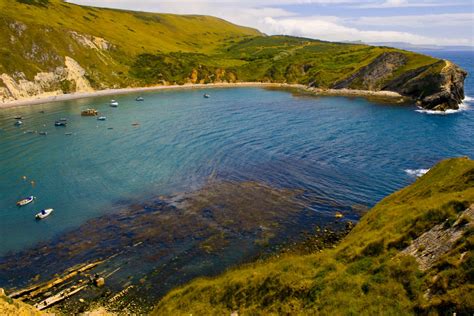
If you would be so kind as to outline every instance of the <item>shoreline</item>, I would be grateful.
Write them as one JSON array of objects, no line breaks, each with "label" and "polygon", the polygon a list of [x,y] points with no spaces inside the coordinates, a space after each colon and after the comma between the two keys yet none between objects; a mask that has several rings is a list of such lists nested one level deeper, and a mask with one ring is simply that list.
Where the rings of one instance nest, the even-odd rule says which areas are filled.
[{"label": "shoreline", "polygon": [[39,96],[17,100],[6,102],[0,102],[0,109],[4,109],[31,105],[35,105],[96,97],[100,96],[119,95],[140,92],[145,92],[165,90],[176,90],[224,88],[249,87],[287,88],[296,89],[316,95],[327,96],[362,97],[380,97],[390,99],[398,99],[393,103],[399,103],[407,99],[397,92],[389,91],[351,90],[352,89],[325,89],[313,88],[300,84],[273,83],[255,82],[242,82],[240,83],[221,83],[199,84],[171,85],[165,86],[165,85],[146,87],[126,88],[99,90],[88,92],[78,92],[67,94],[62,94],[46,96]]}]

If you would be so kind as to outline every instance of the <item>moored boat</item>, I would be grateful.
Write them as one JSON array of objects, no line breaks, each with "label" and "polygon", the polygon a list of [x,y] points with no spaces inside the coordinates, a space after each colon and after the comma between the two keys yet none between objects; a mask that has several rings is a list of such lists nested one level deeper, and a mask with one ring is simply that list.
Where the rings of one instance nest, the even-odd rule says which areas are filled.
[{"label": "moored boat", "polygon": [[62,121],[56,121],[55,124],[55,126],[59,126],[66,127],[67,123],[68,122]]},{"label": "moored boat", "polygon": [[105,121],[106,119],[106,117],[105,116],[101,116],[96,119],[100,121]]},{"label": "moored boat", "polygon": [[135,99],[137,101],[144,101],[144,98],[140,96]]},{"label": "moored boat", "polygon": [[14,119],[18,120],[22,120],[24,118],[21,116],[15,116]]},{"label": "moored boat", "polygon": [[113,107],[118,107],[119,103],[115,100],[111,100],[110,102],[110,106]]},{"label": "moored boat", "polygon": [[210,98],[210,95],[206,93],[206,94],[203,95],[204,98]]},{"label": "moored boat", "polygon": [[20,120],[19,120],[17,121],[16,121],[14,125],[16,126],[20,126],[24,123]]},{"label": "moored boat", "polygon": [[24,198],[20,200],[15,204],[19,207],[21,207],[27,205],[34,201],[35,197],[34,196],[30,196],[26,198]]},{"label": "moored boat", "polygon": [[82,111],[81,112],[81,116],[96,116],[98,115],[98,111],[94,109],[90,108],[87,109]]},{"label": "moored boat", "polygon": [[40,212],[35,215],[36,219],[41,220],[39,219],[43,219],[49,216],[54,210],[55,209],[50,208],[48,209],[44,209],[40,211]]}]

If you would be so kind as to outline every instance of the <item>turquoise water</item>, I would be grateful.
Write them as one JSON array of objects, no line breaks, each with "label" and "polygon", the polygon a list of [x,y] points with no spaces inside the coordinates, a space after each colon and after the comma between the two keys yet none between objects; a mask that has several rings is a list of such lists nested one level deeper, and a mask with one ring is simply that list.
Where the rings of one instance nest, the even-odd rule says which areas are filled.
[{"label": "turquoise water", "polygon": [[[0,110],[0,254],[22,250],[83,224],[89,219],[116,211],[125,205],[139,202],[154,197],[199,189],[210,177],[234,180],[255,180],[267,183],[275,187],[303,189],[313,211],[322,214],[357,204],[371,206],[385,196],[415,180],[412,170],[428,168],[441,159],[456,156],[474,156],[474,113],[471,109],[448,115],[429,115],[416,112],[416,107],[377,104],[360,98],[298,96],[289,92],[254,88],[208,89],[211,99],[204,99],[202,90],[165,91],[145,93],[145,102],[135,102],[136,94],[113,96],[121,103],[117,109],[108,106],[109,97],[95,98]],[[108,119],[102,122],[90,117],[80,117],[80,110],[91,106],[96,108]],[[34,221],[34,213],[47,206],[56,209],[52,217],[40,222]],[[29,195],[37,196],[34,204],[21,208],[14,206],[18,198]],[[472,55],[453,61],[472,68]],[[54,121],[63,117],[68,119],[68,127],[54,127]],[[23,116],[23,127],[13,126],[16,114]],[[466,85],[467,95],[474,95],[470,77]],[[29,130],[49,132],[47,136],[25,133]],[[140,126],[131,126],[136,121]]]}]

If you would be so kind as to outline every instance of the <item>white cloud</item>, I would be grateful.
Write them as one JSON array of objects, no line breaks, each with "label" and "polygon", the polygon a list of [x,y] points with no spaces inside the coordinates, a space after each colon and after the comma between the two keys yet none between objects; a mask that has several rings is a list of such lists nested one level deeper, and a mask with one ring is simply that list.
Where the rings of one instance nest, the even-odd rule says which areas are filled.
[{"label": "white cloud", "polygon": [[402,8],[416,8],[437,7],[445,7],[450,6],[463,5],[462,1],[456,2],[451,0],[447,1],[419,1],[397,0],[387,0],[385,1],[369,1],[361,3],[355,6],[360,8],[375,9],[379,9]]},{"label": "white cloud", "polygon": [[414,34],[408,32],[392,31],[373,31],[361,30],[353,27],[349,27],[337,22],[339,20],[333,17],[326,19],[320,17],[300,18],[289,18],[275,19],[271,17],[266,17],[260,27],[269,34],[281,34],[314,38],[325,40],[338,41],[353,41],[360,40],[366,42],[409,42],[415,44],[432,44],[455,45],[472,45],[473,43],[466,39],[453,37],[449,38],[438,38],[430,37]]},{"label": "white cloud", "polygon": [[384,25],[392,27],[398,27],[398,26],[418,28],[449,27],[467,27],[471,28],[474,23],[474,13],[455,13],[453,14],[438,14],[416,15],[399,16],[379,17],[362,17],[352,20],[352,23],[357,25],[372,26],[382,26]]}]

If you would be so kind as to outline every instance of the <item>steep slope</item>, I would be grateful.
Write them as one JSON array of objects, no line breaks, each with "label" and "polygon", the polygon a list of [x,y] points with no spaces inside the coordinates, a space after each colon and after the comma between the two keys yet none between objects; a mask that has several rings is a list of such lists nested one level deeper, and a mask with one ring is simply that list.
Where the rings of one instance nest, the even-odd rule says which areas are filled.
[{"label": "steep slope", "polygon": [[[202,16],[184,16],[103,9],[74,5],[58,0],[0,0],[0,79],[0,102],[40,95],[47,93],[57,94],[78,91],[87,91],[90,85],[93,89],[102,89],[112,87],[138,86],[142,83],[127,74],[136,55],[146,52],[169,52],[173,51],[209,53],[227,43],[262,34],[253,29],[237,26],[217,18]],[[88,82],[86,86],[77,84],[78,78]],[[68,65],[66,57],[76,62]]]},{"label": "steep slope", "polygon": [[365,215],[349,235],[334,249],[311,255],[276,257],[265,262],[248,265],[228,272],[214,279],[199,279],[169,293],[154,310],[154,315],[229,315],[235,312],[239,315],[296,314],[306,315],[379,314],[389,315],[424,314],[471,314],[474,310],[474,252],[474,161],[464,158],[444,160],[412,185],[384,199]]},{"label": "steep slope", "polygon": [[456,109],[464,97],[463,85],[466,72],[449,62],[418,54],[393,48],[328,42],[284,36],[265,36],[256,30],[235,25],[217,18],[205,16],[184,16],[104,9],[74,5],[58,0],[0,0],[0,102],[80,91],[134,86],[247,81],[260,82],[299,83],[322,89],[359,89],[377,91],[383,90],[394,91],[418,101],[419,106],[436,110]]}]

